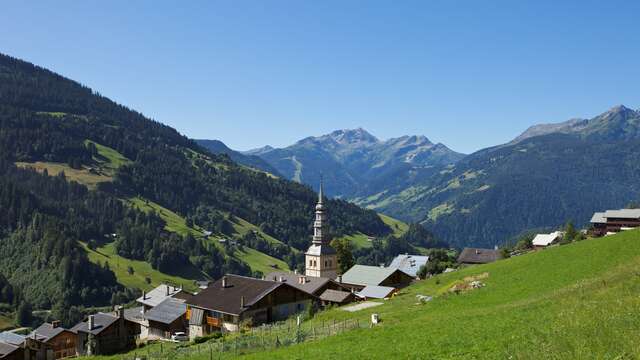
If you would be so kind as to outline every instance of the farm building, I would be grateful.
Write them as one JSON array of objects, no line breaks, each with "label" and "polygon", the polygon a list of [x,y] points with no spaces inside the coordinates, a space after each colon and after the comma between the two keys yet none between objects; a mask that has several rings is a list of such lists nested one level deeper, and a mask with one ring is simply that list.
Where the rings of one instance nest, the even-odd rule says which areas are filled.
[{"label": "farm building", "polygon": [[148,292],[143,292],[142,296],[136,300],[137,303],[143,306],[145,312],[156,306],[162,302],[166,299],[175,296],[184,291],[179,287],[173,286],[166,284],[162,284],[157,287],[147,293]]},{"label": "farm building", "polygon": [[[321,299],[324,304],[334,303],[332,299],[339,299],[335,303],[338,304],[343,304],[350,299],[350,290],[334,280],[329,278],[308,276],[287,272],[272,272],[265,278],[268,280],[284,282],[290,285]],[[323,299],[323,294],[329,290],[333,290],[325,295]],[[342,292],[345,294],[339,294],[335,292]]]},{"label": "farm building", "polygon": [[177,332],[186,332],[188,324],[186,318],[186,311],[187,307],[184,300],[173,298],[168,298],[152,309],[146,312],[144,316],[148,323],[148,335],[149,337],[170,339],[171,335]]},{"label": "farm building", "polygon": [[54,321],[50,323],[44,323],[33,331],[29,336],[50,345],[53,351],[54,359],[62,359],[76,356],[76,345],[77,335],[72,331],[62,327],[59,321]]},{"label": "farm building", "polygon": [[422,266],[426,265],[429,259],[429,256],[403,254],[405,255],[399,255],[394,258],[388,268],[396,268],[415,278],[419,270]]},{"label": "farm building", "polygon": [[358,297],[365,300],[372,299],[383,299],[391,297],[397,290],[396,288],[384,286],[369,285],[355,295]]},{"label": "farm building", "polygon": [[78,355],[93,355],[110,354],[125,350],[135,345],[135,341],[140,333],[140,324],[126,319],[124,308],[119,308],[116,313],[98,313],[93,315],[89,315],[86,321],[81,322],[74,326],[71,330],[77,334],[76,351]]},{"label": "farm building", "polygon": [[560,231],[556,231],[548,234],[537,234],[532,241],[532,246],[536,249],[541,249],[558,242],[562,239],[564,233]]},{"label": "farm building", "polygon": [[257,279],[235,275],[226,275],[198,294],[187,300],[187,311],[186,316],[189,323],[189,335],[193,338],[219,331],[238,331],[242,323],[251,326],[285,319],[294,314],[303,311],[317,301],[317,297],[283,282]]},{"label": "farm building", "polygon": [[640,209],[622,209],[618,210],[608,210],[604,212],[595,212],[590,221],[592,226],[590,233],[594,236],[603,236],[609,233],[614,233],[631,228],[640,227]]},{"label": "farm building", "polygon": [[381,267],[361,265],[355,265],[342,275],[340,284],[354,291],[360,291],[369,285],[380,286],[384,286],[396,288],[400,288],[409,285],[413,279],[413,277],[402,271],[396,268],[386,267]]}]

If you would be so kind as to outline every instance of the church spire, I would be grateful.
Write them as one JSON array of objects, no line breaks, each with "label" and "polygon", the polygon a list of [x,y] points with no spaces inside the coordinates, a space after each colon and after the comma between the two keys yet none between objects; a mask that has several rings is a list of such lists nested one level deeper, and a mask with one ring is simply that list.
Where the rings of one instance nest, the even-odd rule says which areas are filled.
[{"label": "church spire", "polygon": [[324,198],[323,191],[323,176],[321,173],[320,178],[320,184],[318,196],[318,204],[322,204],[323,202],[323,196]]},{"label": "church spire", "polygon": [[323,182],[321,177],[318,199],[318,202],[316,206],[316,217],[314,223],[314,229],[313,244],[320,245],[325,244],[326,240],[327,231],[326,224],[326,216],[324,204],[323,199]]}]

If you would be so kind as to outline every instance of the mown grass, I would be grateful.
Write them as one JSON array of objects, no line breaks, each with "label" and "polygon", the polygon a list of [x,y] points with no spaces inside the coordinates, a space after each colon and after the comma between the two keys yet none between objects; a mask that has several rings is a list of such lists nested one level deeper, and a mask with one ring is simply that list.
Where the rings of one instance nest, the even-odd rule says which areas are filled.
[{"label": "mown grass", "polygon": [[[391,228],[393,232],[392,235],[396,237],[402,236],[408,229],[409,225],[399,220],[395,219],[383,214],[378,214],[382,221]],[[339,239],[347,239],[350,241],[354,248],[358,249],[363,248],[369,248],[372,246],[372,242],[368,240],[368,235],[361,233],[352,234],[343,236]]]},{"label": "mown grass", "polygon": [[[265,275],[271,272],[284,270],[285,271],[289,271],[289,267],[284,261],[270,256],[254,249],[245,246],[243,250],[237,250],[234,254],[235,257],[241,260],[249,265],[253,271],[260,271]],[[274,264],[276,268],[272,267]]]},{"label": "mown grass", "polygon": [[100,174],[92,173],[86,168],[78,169],[74,169],[63,163],[45,162],[37,162],[33,163],[21,162],[15,162],[16,166],[23,168],[30,168],[42,173],[45,169],[50,176],[56,176],[63,172],[64,172],[65,176],[68,181],[74,181],[84,185],[91,189],[95,189],[98,183],[107,182],[112,181],[112,177]]},{"label": "mown grass", "polygon": [[[114,242],[107,244],[94,250],[89,249],[85,243],[81,243],[86,252],[91,262],[103,265],[108,262],[110,268],[114,273],[119,283],[128,288],[135,288],[143,290],[150,290],[163,283],[183,285],[186,290],[191,291],[196,291],[198,287],[194,285],[194,280],[199,280],[205,277],[199,270],[194,268],[190,269],[180,269],[180,274],[171,275],[160,272],[152,268],[150,264],[146,262],[128,259],[117,255]],[[134,269],[133,275],[128,272],[129,267]],[[145,278],[149,278],[151,282],[147,283]]]},{"label": "mown grass", "polygon": [[[316,342],[248,356],[252,358],[324,358],[330,355],[337,358],[427,358],[566,359],[591,358],[595,359],[636,358],[640,355],[640,230],[605,238],[594,239],[529,254],[486,265],[472,267],[421,282],[403,291],[401,295],[376,308],[353,314],[335,310],[323,314],[317,318],[336,318],[357,317],[366,321],[372,312],[379,313],[383,321],[381,325],[371,329],[353,331]],[[484,281],[486,287],[457,295],[446,291],[455,283],[466,277],[486,273],[490,275]],[[422,305],[417,305],[416,294],[438,295],[433,301]]]},{"label": "mown grass", "polygon": [[176,233],[183,236],[190,234],[196,237],[203,237],[203,230],[196,226],[191,227],[187,226],[186,220],[181,216],[174,212],[152,201],[139,197],[135,197],[127,200],[132,206],[142,211],[149,212],[154,212],[166,222],[165,228],[167,231]]},{"label": "mown grass", "polygon": [[85,140],[85,145],[94,144],[101,158],[95,158],[93,159],[102,165],[100,166],[111,171],[113,176],[115,174],[115,170],[124,165],[131,163],[131,161],[117,151],[109,147],[100,144],[90,140]]}]

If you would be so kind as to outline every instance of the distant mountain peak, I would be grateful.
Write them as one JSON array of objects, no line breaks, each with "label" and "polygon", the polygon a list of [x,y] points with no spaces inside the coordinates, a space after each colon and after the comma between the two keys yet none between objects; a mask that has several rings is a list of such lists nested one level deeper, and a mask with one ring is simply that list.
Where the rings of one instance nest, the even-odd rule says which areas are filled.
[{"label": "distant mountain peak", "polygon": [[330,137],[337,142],[343,144],[368,143],[376,143],[381,142],[377,138],[361,127],[354,129],[345,129],[333,131],[329,136]]}]

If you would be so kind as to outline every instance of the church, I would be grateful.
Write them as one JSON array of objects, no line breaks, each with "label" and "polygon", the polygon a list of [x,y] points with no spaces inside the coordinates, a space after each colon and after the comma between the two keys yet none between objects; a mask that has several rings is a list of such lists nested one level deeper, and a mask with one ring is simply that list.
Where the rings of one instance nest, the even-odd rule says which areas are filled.
[{"label": "church", "polygon": [[338,262],[336,250],[330,244],[330,240],[328,232],[327,215],[323,198],[323,184],[321,180],[318,198],[318,202],[316,206],[314,226],[314,231],[311,245],[308,249],[305,255],[305,275],[309,277],[319,277],[323,278],[336,279],[338,272]]}]

